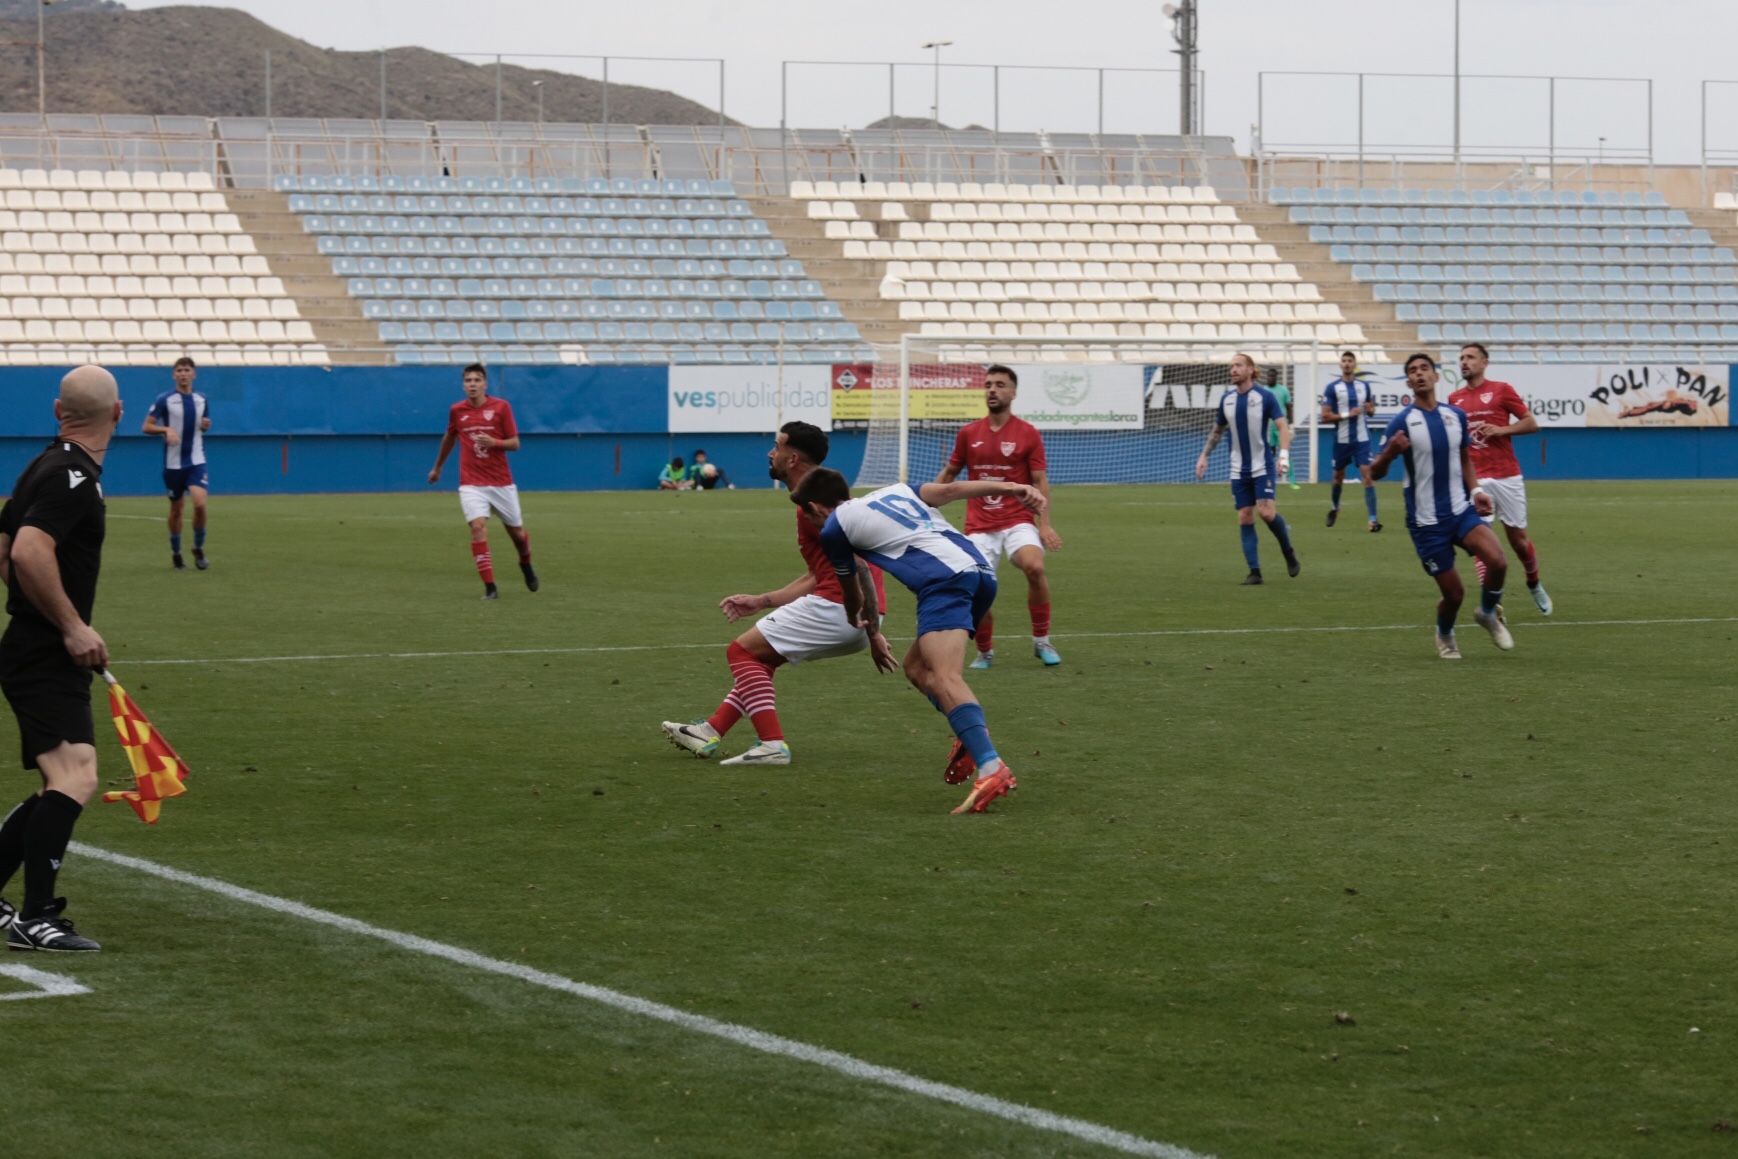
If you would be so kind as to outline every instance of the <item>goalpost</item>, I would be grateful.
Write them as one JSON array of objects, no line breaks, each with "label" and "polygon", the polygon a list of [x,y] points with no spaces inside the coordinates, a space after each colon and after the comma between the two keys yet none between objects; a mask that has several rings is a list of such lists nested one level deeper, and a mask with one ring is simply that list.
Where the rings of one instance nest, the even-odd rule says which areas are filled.
[{"label": "goalpost", "polygon": [[[948,338],[907,334],[896,347],[879,348],[876,364],[854,368],[842,393],[835,391],[835,427],[859,426],[867,432],[863,463],[854,484],[861,487],[931,480],[945,465],[960,426],[983,416],[983,370],[990,363],[1008,364],[1020,377],[1014,413],[1037,426],[1044,436],[1053,483],[1194,483],[1194,468],[1223,390],[1230,386],[1229,362],[1239,351],[1254,357],[1262,386],[1274,381],[1292,391],[1292,471],[1300,482],[1318,479],[1317,435],[1321,389],[1337,374],[1336,350],[1317,342],[1278,346],[1226,340],[1163,341],[1150,338]],[[1226,469],[1221,449],[1209,469],[1207,482],[1223,482]]]}]

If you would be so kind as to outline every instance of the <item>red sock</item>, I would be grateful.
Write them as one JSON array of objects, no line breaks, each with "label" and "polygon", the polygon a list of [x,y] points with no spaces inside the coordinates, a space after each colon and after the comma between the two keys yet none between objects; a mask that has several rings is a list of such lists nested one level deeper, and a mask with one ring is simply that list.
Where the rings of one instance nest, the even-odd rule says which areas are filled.
[{"label": "red sock", "polygon": [[744,716],[742,703],[738,700],[734,686],[719,707],[706,722],[722,737]]},{"label": "red sock", "polygon": [[519,561],[523,566],[531,563],[531,552],[528,532],[522,532],[516,541]]},{"label": "red sock", "polygon": [[1032,626],[1032,633],[1035,638],[1045,638],[1049,635],[1051,624],[1051,603],[1028,603]]},{"label": "red sock", "polygon": [[1522,560],[1527,584],[1531,586],[1537,586],[1540,581],[1538,565],[1535,545],[1529,539],[1528,544]]},{"label": "red sock", "polygon": [[978,650],[985,653],[993,651],[993,614],[985,614],[979,622],[976,630],[975,637]]},{"label": "red sock", "polygon": [[760,742],[783,741],[783,734],[776,710],[776,701],[773,683],[773,667],[757,659],[734,641],[727,650],[727,659],[735,681],[733,694],[747,711]]},{"label": "red sock", "polygon": [[472,541],[471,549],[478,572],[485,584],[493,584],[495,580],[490,553],[486,539]]}]

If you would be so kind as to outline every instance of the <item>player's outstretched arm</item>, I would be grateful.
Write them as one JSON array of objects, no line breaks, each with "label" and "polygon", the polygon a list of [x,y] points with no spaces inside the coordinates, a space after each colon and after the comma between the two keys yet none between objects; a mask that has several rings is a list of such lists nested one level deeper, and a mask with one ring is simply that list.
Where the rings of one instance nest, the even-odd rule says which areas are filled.
[{"label": "player's outstretched arm", "polygon": [[950,463],[944,465],[933,482],[940,483],[950,483],[956,480],[963,469],[963,465]]},{"label": "player's outstretched arm", "polygon": [[1381,451],[1371,463],[1370,468],[1372,479],[1384,479],[1391,464],[1409,445],[1409,440],[1403,430],[1390,435]]},{"label": "player's outstretched arm", "polygon": [[1012,497],[1031,510],[1040,514],[1047,510],[1047,498],[1036,488],[1026,484],[1017,484],[988,480],[971,480],[962,482],[924,484],[919,490],[919,498],[930,507],[939,507],[958,500],[994,496]]},{"label": "player's outstretched arm", "polygon": [[738,594],[729,596],[721,601],[719,606],[729,622],[733,622],[754,612],[784,606],[812,593],[818,584],[812,573],[805,572],[800,576],[781,588],[770,592],[759,594]]},{"label": "player's outstretched arm", "polygon": [[444,465],[455,444],[456,434],[449,428],[440,445],[435,463],[428,476],[428,482],[432,484],[437,483]]}]

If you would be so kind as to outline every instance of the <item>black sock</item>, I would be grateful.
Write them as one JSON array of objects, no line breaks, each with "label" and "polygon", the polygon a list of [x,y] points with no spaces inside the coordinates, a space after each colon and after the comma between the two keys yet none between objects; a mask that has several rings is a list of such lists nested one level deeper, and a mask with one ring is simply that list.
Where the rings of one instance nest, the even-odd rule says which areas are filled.
[{"label": "black sock", "polygon": [[33,793],[12,809],[0,825],[0,889],[4,889],[23,864],[25,843],[24,836],[26,828],[40,798]]},{"label": "black sock", "polygon": [[26,918],[37,917],[52,908],[56,878],[82,807],[70,797],[51,789],[41,795],[25,834],[25,893],[21,915]]}]

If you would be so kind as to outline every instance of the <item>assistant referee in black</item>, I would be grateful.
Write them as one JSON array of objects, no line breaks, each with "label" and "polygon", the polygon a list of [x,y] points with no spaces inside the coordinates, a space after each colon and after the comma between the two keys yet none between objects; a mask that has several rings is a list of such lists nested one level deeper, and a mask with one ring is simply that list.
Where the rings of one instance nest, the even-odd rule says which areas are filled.
[{"label": "assistant referee in black", "polygon": [[23,866],[25,887],[21,911],[0,900],[0,921],[10,950],[94,953],[100,944],[79,934],[65,915],[66,899],[55,896],[55,883],[78,817],[99,785],[90,692],[93,671],[106,667],[109,653],[101,636],[90,626],[105,532],[105,505],[100,486],[101,464],[122,413],[115,378],[102,367],[84,365],[63,377],[55,409],[60,434],[20,475],[0,515],[0,568],[7,582],[9,625],[0,640],[0,689],[18,721],[24,768],[39,770],[43,787],[15,807],[0,825],[0,890]]}]

